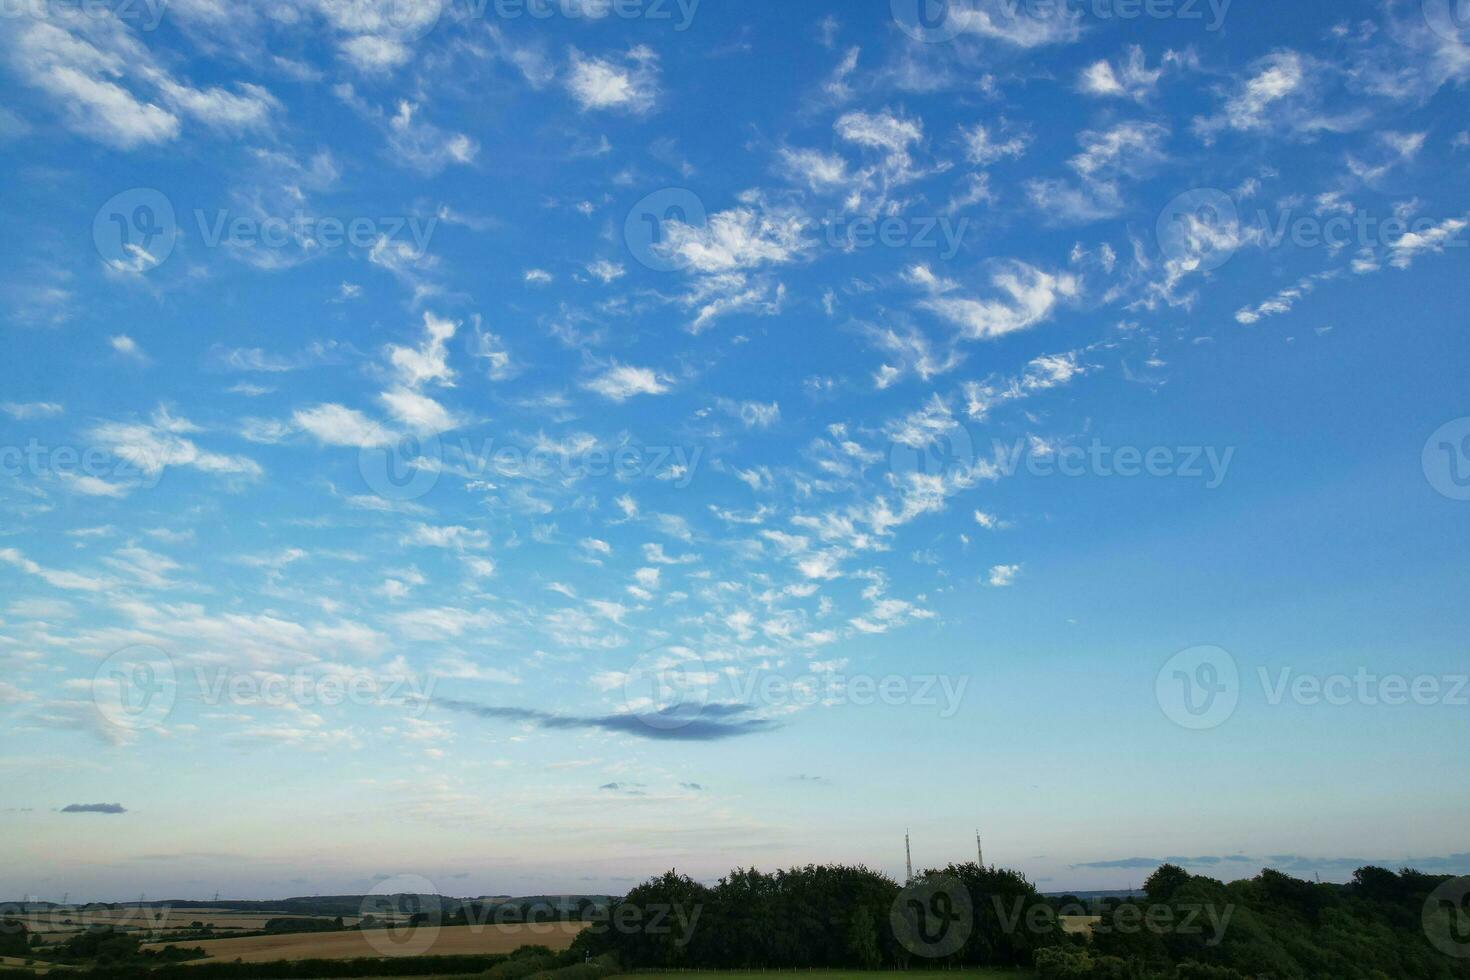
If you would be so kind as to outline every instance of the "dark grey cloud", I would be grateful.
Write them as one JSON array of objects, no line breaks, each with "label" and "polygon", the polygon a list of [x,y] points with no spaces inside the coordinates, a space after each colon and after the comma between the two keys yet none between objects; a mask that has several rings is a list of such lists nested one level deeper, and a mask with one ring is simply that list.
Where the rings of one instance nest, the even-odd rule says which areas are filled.
[{"label": "dark grey cloud", "polygon": [[701,784],[692,782],[682,782],[678,785],[687,790],[696,791],[703,791],[705,788]]},{"label": "dark grey cloud", "polygon": [[625,734],[656,740],[687,741],[712,741],[763,733],[780,727],[776,722],[752,716],[754,708],[745,704],[721,702],[703,705],[678,705],[655,712],[588,716],[561,715],[537,709],[488,705],[461,700],[434,698],[428,702],[437,707],[490,719],[530,722],[542,728],[555,730],[592,729]]},{"label": "dark grey cloud", "polygon": [[1124,859],[1082,863],[1069,866],[1075,869],[1132,869],[1155,868],[1165,863],[1162,859],[1141,857]]},{"label": "dark grey cloud", "polygon": [[1392,869],[1409,868],[1428,873],[1459,874],[1470,872],[1470,853],[1456,853],[1442,856],[1403,856],[1394,858],[1326,857],[1317,858],[1297,855],[1269,855],[1263,865],[1285,872],[1351,872],[1365,866],[1374,866]]},{"label": "dark grey cloud", "polygon": [[1406,867],[1425,872],[1461,874],[1470,871],[1470,853],[1458,853],[1442,856],[1383,858],[1349,857],[1314,857],[1290,854],[1255,857],[1246,855],[1141,857],[1076,864],[1069,866],[1076,869],[1131,870],[1152,870],[1166,863],[1194,869],[1233,864],[1250,866],[1254,869],[1267,868],[1294,875],[1317,873],[1349,874],[1364,866],[1375,866],[1393,869]]},{"label": "dark grey cloud", "polygon": [[619,782],[611,782],[600,786],[599,790],[626,794],[624,795],[641,796],[646,795],[643,790],[644,784],[639,783]]},{"label": "dark grey cloud", "polygon": [[1138,857],[1117,860],[1093,862],[1071,865],[1072,868],[1101,869],[1152,869],[1166,863],[1187,867],[1212,866],[1229,863],[1258,864],[1262,859],[1243,855],[1219,856],[1208,855],[1204,856],[1167,856],[1162,858]]},{"label": "dark grey cloud", "polygon": [[829,781],[824,777],[816,775],[801,774],[790,777],[791,781],[819,784],[825,784]]},{"label": "dark grey cloud", "polygon": [[74,803],[62,808],[61,813],[85,813],[118,814],[127,813],[126,808],[116,803],[100,803],[84,804]]}]

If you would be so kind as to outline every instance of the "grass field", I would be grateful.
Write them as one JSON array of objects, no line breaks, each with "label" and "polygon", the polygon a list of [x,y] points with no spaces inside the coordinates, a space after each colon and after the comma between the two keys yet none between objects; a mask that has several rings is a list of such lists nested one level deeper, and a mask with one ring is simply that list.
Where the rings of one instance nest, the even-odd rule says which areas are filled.
[{"label": "grass field", "polygon": [[[455,955],[508,953],[525,944],[543,945],[555,950],[566,949],[586,923],[569,922],[526,925],[455,926],[439,929],[431,944],[416,942],[430,934],[422,930],[409,934],[414,941],[400,943],[394,930],[305,933],[220,939],[203,941],[181,940],[176,945],[203,948],[210,960],[257,962],[311,959],[343,959],[400,955]],[[144,948],[160,948],[168,943],[154,943]]]},{"label": "grass field", "polygon": [[[799,970],[735,971],[634,972],[614,975],[608,980],[718,980],[770,980],[774,977],[784,975],[810,977],[814,980],[881,980],[886,977],[892,980],[1030,980],[1035,976],[1030,970],[972,969],[892,971]],[[480,974],[457,976],[438,976],[422,980],[479,980]],[[400,977],[383,978],[362,978],[362,980],[406,980]]]},{"label": "grass field", "polygon": [[769,980],[773,976],[788,973],[794,976],[810,977],[816,980],[876,980],[884,976],[909,980],[1022,980],[1035,976],[1031,971],[976,968],[972,969],[888,971],[804,970],[784,971],[694,971],[672,972],[640,972],[618,975],[641,980],[702,980]]}]

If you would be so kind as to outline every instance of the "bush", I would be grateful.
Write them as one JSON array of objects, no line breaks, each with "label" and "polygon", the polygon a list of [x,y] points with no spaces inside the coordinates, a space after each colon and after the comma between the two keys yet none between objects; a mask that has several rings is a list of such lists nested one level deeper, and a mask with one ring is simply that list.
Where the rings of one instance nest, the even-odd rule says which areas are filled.
[{"label": "bush", "polygon": [[602,956],[591,961],[530,974],[528,980],[599,980],[620,972],[617,962],[612,956]]},{"label": "bush", "polygon": [[516,980],[553,969],[557,964],[554,956],[533,953],[529,955],[522,954],[521,950],[529,947],[523,947],[511,954],[511,958],[493,967],[484,974],[485,980]]},{"label": "bush", "polygon": [[1067,946],[1041,948],[1035,953],[1034,963],[1039,980],[1088,980],[1091,976],[1094,963],[1092,956],[1084,949]]},{"label": "bush", "polygon": [[0,921],[0,955],[9,956],[24,956],[28,953],[31,942],[27,928],[23,922],[16,920],[6,919]]}]

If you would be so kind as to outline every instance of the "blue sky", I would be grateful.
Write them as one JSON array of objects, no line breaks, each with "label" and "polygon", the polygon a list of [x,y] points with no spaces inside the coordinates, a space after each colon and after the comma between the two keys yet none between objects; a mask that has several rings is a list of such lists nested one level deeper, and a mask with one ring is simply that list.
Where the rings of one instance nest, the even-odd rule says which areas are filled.
[{"label": "blue sky", "polygon": [[[1464,547],[1470,520],[1465,328],[1470,42],[1445,3],[1045,3],[813,4],[510,2],[120,0],[106,5],[23,3],[5,13],[0,150],[7,171],[0,449],[1,881],[40,897],[354,892],[389,874],[421,874],[450,894],[616,891],[670,866],[707,879],[737,865],[850,860],[901,873],[906,826],[921,865],[969,858],[980,826],[989,858],[1052,888],[1127,887],[1165,857],[1228,879],[1271,865],[1340,879],[1368,860],[1466,872]],[[105,801],[125,813],[60,812]]]}]

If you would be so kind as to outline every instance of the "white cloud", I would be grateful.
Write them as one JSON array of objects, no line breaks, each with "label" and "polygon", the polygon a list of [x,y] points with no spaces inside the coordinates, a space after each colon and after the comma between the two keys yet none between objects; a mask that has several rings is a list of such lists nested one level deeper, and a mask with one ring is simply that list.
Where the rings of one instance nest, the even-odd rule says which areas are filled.
[{"label": "white cloud", "polygon": [[76,573],[46,568],[27,558],[19,550],[12,548],[0,548],[0,562],[8,563],[26,573],[40,578],[48,584],[60,589],[95,592],[103,591],[111,587],[112,583],[106,579],[81,575]]},{"label": "white cloud", "polygon": [[391,416],[415,432],[427,435],[438,434],[458,427],[462,423],[455,415],[435,400],[406,387],[397,387],[381,393],[379,398]]},{"label": "white cloud", "polygon": [[415,387],[424,383],[433,382],[447,386],[453,384],[454,374],[447,362],[447,341],[453,338],[459,326],[459,322],[441,318],[429,312],[423,314],[424,340],[419,347],[406,347],[392,344],[387,347],[388,359],[404,385]]},{"label": "white cloud", "polygon": [[966,382],[963,386],[967,415],[973,419],[985,420],[991,410],[1005,403],[1026,398],[1043,391],[1070,383],[1074,378],[1084,375],[1088,369],[1079,362],[1079,351],[1039,356],[1030,361],[1020,376],[1008,378],[992,377],[983,382]]},{"label": "white cloud", "polygon": [[999,41],[1024,49],[1076,42],[1082,35],[1081,17],[1069,3],[1039,4],[1016,3],[1012,0],[952,0],[948,5],[948,16],[954,19],[962,33]]},{"label": "white cloud", "polygon": [[998,298],[980,299],[940,295],[920,301],[920,307],[933,312],[960,328],[965,338],[975,340],[990,339],[1030,328],[1048,319],[1061,302],[1078,298],[1081,293],[1081,281],[1069,273],[1051,273],[1019,261],[1001,264],[990,280],[1002,295]]},{"label": "white cloud", "polygon": [[1463,218],[1452,218],[1418,231],[1406,233],[1394,242],[1391,249],[1390,264],[1399,269],[1408,269],[1418,255],[1428,252],[1440,253],[1447,247],[1465,248],[1466,242],[1461,236],[1467,227],[1467,220]]},{"label": "white cloud", "polygon": [[134,339],[126,335],[114,335],[109,338],[109,345],[115,352],[124,357],[145,364],[149,359]]},{"label": "white cloud", "polygon": [[324,403],[293,413],[293,425],[307,432],[323,443],[329,445],[365,448],[387,445],[393,440],[394,436],[375,422],[357,411],[335,403]]},{"label": "white cloud", "polygon": [[1359,105],[1341,114],[1333,115],[1323,111],[1321,105],[1331,69],[1307,56],[1292,50],[1280,50],[1254,62],[1245,76],[1228,88],[1220,111],[1212,115],[1195,117],[1192,124],[1194,132],[1209,146],[1223,131],[1248,132],[1272,130],[1293,138],[1310,138],[1321,132],[1345,132],[1360,127],[1369,117],[1369,110]]},{"label": "white cloud", "polygon": [[1081,180],[1076,184],[1060,179],[1040,178],[1029,181],[1026,186],[1031,203],[1052,222],[1085,223],[1114,216],[1123,210],[1124,204],[1120,182],[1124,178],[1138,178],[1166,160],[1163,145],[1170,132],[1160,124],[1129,121],[1105,130],[1085,130],[1077,136],[1083,150],[1068,162]]},{"label": "white cloud", "polygon": [[12,64],[26,83],[50,95],[71,130],[122,150],[172,141],[181,133],[183,117],[192,118],[214,129],[235,132],[265,129],[278,103],[263,87],[241,83],[234,92],[218,87],[199,89],[175,78],[140,41],[137,32],[109,9],[83,10],[60,4],[30,4],[27,16],[12,19],[4,41],[10,49]]},{"label": "white cloud", "polygon": [[510,354],[502,339],[498,335],[482,329],[477,325],[475,331],[474,339],[470,347],[471,355],[486,363],[486,374],[491,380],[498,381],[507,379],[515,373]]},{"label": "white cloud", "polygon": [[991,567],[988,574],[988,584],[993,587],[1007,587],[1012,585],[1021,571],[1022,566],[1018,564],[1000,564]]},{"label": "white cloud", "polygon": [[780,168],[787,176],[818,193],[845,189],[853,179],[847,168],[847,163],[840,155],[823,153],[813,149],[791,148],[784,147],[779,150]]},{"label": "white cloud", "polygon": [[599,259],[585,266],[588,272],[605,284],[609,284],[626,274],[625,266],[605,259]]},{"label": "white cloud", "polygon": [[1024,154],[1030,142],[1029,135],[1017,135],[1005,140],[997,140],[992,134],[989,128],[982,124],[977,124],[969,129],[961,131],[967,160],[980,167],[988,166],[1007,157],[1019,159]]},{"label": "white cloud", "polygon": [[583,110],[614,110],[642,114],[654,108],[658,87],[658,58],[648,47],[640,46],[630,50],[621,61],[584,56],[575,48],[571,49],[570,62],[565,84],[569,92]]},{"label": "white cloud", "polygon": [[92,475],[82,475],[64,472],[61,476],[72,491],[86,496],[103,497],[117,499],[127,496],[133,488],[126,484],[114,484]]},{"label": "white cloud", "polygon": [[628,365],[614,364],[599,376],[585,383],[584,387],[614,401],[622,401],[637,395],[658,395],[669,391],[668,380],[652,369]]},{"label": "white cloud", "polygon": [[1166,51],[1157,69],[1147,69],[1144,52],[1140,46],[1134,44],[1128,48],[1126,57],[1116,62],[1097,61],[1084,68],[1079,78],[1078,89],[1085,94],[1106,98],[1123,98],[1141,101],[1154,93],[1167,67],[1196,67],[1196,59],[1192,55]]},{"label": "white cloud", "polygon": [[148,423],[105,422],[93,428],[91,437],[118,457],[136,466],[147,477],[156,478],[169,466],[186,466],[213,474],[258,477],[262,474],[261,466],[246,458],[203,451],[187,436],[201,430],[186,419],[174,417],[165,408],[157,408]]},{"label": "white cloud", "polygon": [[778,422],[780,418],[779,404],[775,402],[765,403],[753,401],[742,401],[738,402],[726,399],[719,399],[717,403],[720,409],[729,415],[740,420],[747,428],[768,428]]},{"label": "white cloud", "polygon": [[0,410],[14,419],[24,421],[54,416],[62,414],[64,410],[62,404],[51,402],[19,403],[12,402],[0,403]]},{"label": "white cloud", "polygon": [[489,546],[489,535],[482,530],[472,529],[460,525],[436,526],[416,522],[400,540],[400,544],[407,546],[429,547],[464,551],[471,550],[483,550]]},{"label": "white cloud", "polygon": [[796,209],[770,208],[753,201],[751,206],[738,207],[711,215],[705,225],[699,226],[673,221],[665,223],[665,241],[659,248],[693,272],[715,274],[756,268],[764,264],[778,264],[792,261],[804,247],[803,234],[808,219]]},{"label": "white cloud", "polygon": [[479,151],[479,143],[463,133],[448,132],[418,117],[418,107],[406,100],[401,100],[394,115],[388,119],[388,141],[390,149],[399,163],[430,175],[435,174],[451,164],[467,164],[473,162]]}]

